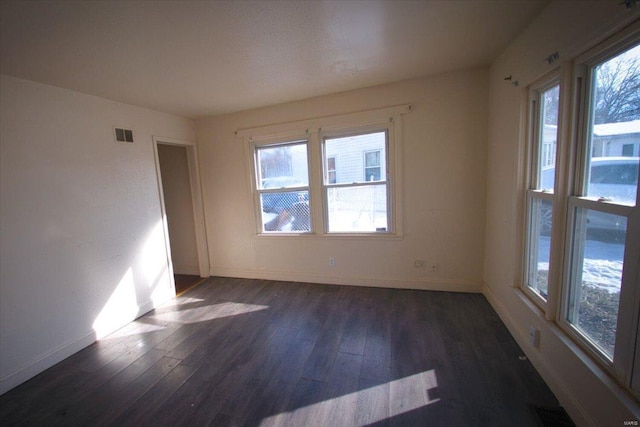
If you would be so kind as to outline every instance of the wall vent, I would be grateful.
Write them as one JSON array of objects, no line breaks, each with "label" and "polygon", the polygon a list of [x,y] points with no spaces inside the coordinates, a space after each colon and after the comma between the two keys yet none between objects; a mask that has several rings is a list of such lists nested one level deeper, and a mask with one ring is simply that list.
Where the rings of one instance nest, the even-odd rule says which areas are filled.
[{"label": "wall vent", "polygon": [[133,143],[134,141],[133,135],[133,131],[129,129],[119,128],[114,127],[114,134],[116,142],[127,143]]}]

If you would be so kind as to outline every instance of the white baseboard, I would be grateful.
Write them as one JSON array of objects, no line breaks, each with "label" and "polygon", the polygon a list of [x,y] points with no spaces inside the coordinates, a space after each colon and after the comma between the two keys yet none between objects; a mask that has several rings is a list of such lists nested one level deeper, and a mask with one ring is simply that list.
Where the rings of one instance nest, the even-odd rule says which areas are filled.
[{"label": "white baseboard", "polygon": [[321,275],[301,273],[276,271],[212,268],[211,272],[211,276],[272,280],[325,284],[389,288],[456,292],[473,293],[482,293],[482,287],[481,283],[477,283],[441,280],[414,280],[377,278],[358,276],[349,276]]},{"label": "white baseboard", "polygon": [[[66,343],[31,361],[24,367],[9,374],[0,380],[0,395],[12,389],[74,354],[96,342],[97,336],[93,329],[78,338]],[[154,305],[152,300],[140,306],[135,317],[120,324],[112,328],[109,333],[114,332],[139,317],[153,309]]]},{"label": "white baseboard", "polygon": [[65,344],[38,358],[28,363],[25,367],[10,374],[0,380],[0,394],[3,394],[63,360],[95,342],[96,338],[95,332],[91,331],[78,339]]}]

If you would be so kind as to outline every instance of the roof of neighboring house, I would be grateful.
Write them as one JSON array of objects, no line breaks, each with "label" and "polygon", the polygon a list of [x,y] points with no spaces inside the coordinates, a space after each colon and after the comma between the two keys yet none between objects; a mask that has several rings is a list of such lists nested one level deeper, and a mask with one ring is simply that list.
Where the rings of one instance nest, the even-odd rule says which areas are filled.
[{"label": "roof of neighboring house", "polygon": [[610,123],[600,124],[594,125],[593,133],[597,136],[610,136],[640,133],[640,120],[635,120],[626,122]]}]

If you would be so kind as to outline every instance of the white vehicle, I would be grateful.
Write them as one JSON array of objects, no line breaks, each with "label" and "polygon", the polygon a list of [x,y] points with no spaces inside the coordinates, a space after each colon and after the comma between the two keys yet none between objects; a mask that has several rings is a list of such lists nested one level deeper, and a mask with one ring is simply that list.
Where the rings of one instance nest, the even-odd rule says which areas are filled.
[{"label": "white vehicle", "polygon": [[[634,205],[636,202],[640,157],[593,157],[590,164],[589,183],[586,196],[598,199],[624,204]],[[623,226],[620,222],[613,220],[613,216],[601,212],[589,211],[587,218],[587,224],[590,229],[621,231]],[[541,188],[553,188],[554,167],[542,170],[541,183]],[[549,211],[543,213],[543,228],[542,232],[547,234],[550,232],[551,216]]]}]

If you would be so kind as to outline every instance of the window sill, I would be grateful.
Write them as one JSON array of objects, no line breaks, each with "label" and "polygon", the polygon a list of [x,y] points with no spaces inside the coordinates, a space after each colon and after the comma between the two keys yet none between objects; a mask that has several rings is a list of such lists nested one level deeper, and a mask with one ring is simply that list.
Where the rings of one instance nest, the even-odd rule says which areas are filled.
[{"label": "window sill", "polygon": [[545,312],[547,309],[547,301],[543,297],[532,290],[528,289],[527,285],[517,285],[516,286],[520,292],[520,296],[526,298],[530,304],[536,307],[539,312],[541,313],[542,317],[545,317]]},{"label": "window sill", "polygon": [[255,238],[262,239],[307,239],[314,240],[318,239],[325,240],[358,240],[369,241],[373,240],[390,241],[399,241],[405,239],[402,235],[387,233],[360,233],[356,234],[346,233],[329,233],[325,234],[307,233],[258,233],[253,235]]}]

